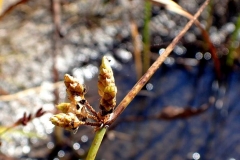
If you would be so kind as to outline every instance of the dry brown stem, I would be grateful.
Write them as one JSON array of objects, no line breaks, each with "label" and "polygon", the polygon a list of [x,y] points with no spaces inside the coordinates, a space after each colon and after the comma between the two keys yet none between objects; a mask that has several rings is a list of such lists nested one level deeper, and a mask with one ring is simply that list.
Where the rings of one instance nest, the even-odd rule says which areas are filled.
[{"label": "dry brown stem", "polygon": [[137,75],[137,79],[141,79],[140,78],[142,74],[142,65],[141,50],[141,46],[142,44],[136,23],[132,20],[130,24],[131,34],[133,43],[134,51],[133,51],[135,62],[136,66],[135,64],[135,68]]},{"label": "dry brown stem", "polygon": [[194,16],[193,19],[190,20],[182,30],[177,37],[175,37],[173,41],[152,65],[142,77],[135,85],[131,90],[120,103],[116,109],[114,111],[111,117],[105,124],[108,125],[112,124],[116,119],[124,110],[133,99],[147,82],[152,76],[160,66],[163,62],[168,56],[174,48],[175,46],[187,31],[193,24],[195,21],[200,15],[209,2],[209,0],[206,0]]}]

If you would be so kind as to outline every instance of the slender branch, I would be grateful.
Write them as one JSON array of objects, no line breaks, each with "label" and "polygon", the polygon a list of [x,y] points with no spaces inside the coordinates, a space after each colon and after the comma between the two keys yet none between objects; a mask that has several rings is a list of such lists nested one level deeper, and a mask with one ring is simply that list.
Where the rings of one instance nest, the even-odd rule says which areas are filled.
[{"label": "slender branch", "polygon": [[97,127],[101,126],[101,122],[90,122],[86,121],[85,124],[86,125],[93,126],[97,126]]},{"label": "slender branch", "polygon": [[16,122],[11,125],[7,127],[3,130],[0,133],[0,137],[7,132],[12,129],[15,128],[15,127],[20,125],[25,126],[31,121],[35,118],[39,118],[40,117],[44,114],[47,113],[41,108],[39,109],[38,109],[34,115],[33,117],[32,114],[27,115],[27,113],[25,112],[22,117],[17,120]]},{"label": "slender branch", "polygon": [[[99,119],[99,118],[93,115],[89,114],[88,117],[88,118],[93,120],[97,122],[101,121]],[[99,124],[99,126],[100,126],[100,125]]]},{"label": "slender branch", "polygon": [[[61,19],[61,11],[60,0],[51,0],[51,10],[53,23],[53,27],[52,44],[52,55],[51,53],[52,59],[52,63],[53,61],[52,67],[52,71],[53,77],[52,77],[54,82],[57,82],[59,78],[59,75],[58,70],[56,66],[57,57],[61,52],[61,41],[60,43],[61,38],[59,34],[59,30]],[[56,139],[56,144],[58,145],[63,143],[63,129],[59,127],[56,127],[54,131],[54,136]],[[59,98],[59,92],[58,88],[55,88],[53,92],[55,98],[54,99],[54,104],[58,104]]]},{"label": "slender branch", "polygon": [[[58,68],[57,70],[56,64],[57,59],[56,61],[57,56],[60,54],[61,46],[60,37],[59,30],[60,32],[61,17],[61,13],[60,0],[51,0],[51,4],[52,14],[53,21],[54,31],[52,39],[52,56],[53,64],[52,68],[53,76],[53,81],[56,82],[58,81],[59,77]],[[59,96],[57,87],[54,91],[55,98],[54,103],[57,104],[59,100]]]},{"label": "slender branch", "polygon": [[134,20],[131,20],[130,25],[132,40],[132,44],[133,42],[134,49],[133,53],[135,62],[135,68],[137,76],[137,80],[139,80],[142,75],[142,65],[141,48],[141,42],[142,44],[136,23],[135,24]]},{"label": "slender branch", "polygon": [[114,110],[113,114],[109,120],[104,123],[107,125],[109,125],[113,123],[116,119],[124,110],[133,99],[147,82],[152,76],[160,66],[174,48],[175,46],[178,42],[192,25],[194,22],[200,15],[209,2],[209,0],[206,0],[194,16],[193,19],[190,20],[182,30],[177,37],[175,37],[171,44],[166,48],[166,49],[158,58],[147,71],[142,77],[135,85],[132,89],[125,97],[120,103],[116,109]]},{"label": "slender branch", "polygon": [[97,113],[89,103],[87,100],[85,103],[85,106],[88,107],[86,108],[90,110],[92,114],[96,117],[99,122],[100,120],[101,119]]},{"label": "slender branch", "polygon": [[5,128],[5,129],[0,132],[0,137],[5,133],[17,126],[19,126],[15,123],[13,124],[12,125]]},{"label": "slender branch", "polygon": [[[131,1],[129,1],[129,5],[131,5],[131,6],[128,11],[129,12],[130,24],[130,30],[132,39],[133,49],[133,53],[135,65],[135,69],[137,77],[136,80],[139,80],[143,74],[143,64],[141,52],[142,52],[142,47],[143,43],[139,32],[138,27],[135,20],[134,19],[133,13],[131,9],[133,5],[133,2]],[[150,49],[149,50],[150,52]]]}]

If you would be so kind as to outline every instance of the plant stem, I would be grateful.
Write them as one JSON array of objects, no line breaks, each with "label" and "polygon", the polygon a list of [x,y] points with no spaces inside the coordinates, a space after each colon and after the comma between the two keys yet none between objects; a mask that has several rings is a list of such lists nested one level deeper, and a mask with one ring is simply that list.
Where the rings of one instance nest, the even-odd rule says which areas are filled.
[{"label": "plant stem", "polygon": [[231,39],[230,41],[229,52],[227,56],[227,65],[229,66],[233,66],[234,58],[234,52],[236,49],[234,45],[237,41],[238,34],[240,29],[240,14],[239,14],[236,22],[235,29],[232,34],[230,39]]},{"label": "plant stem", "polygon": [[211,26],[212,26],[213,20],[213,10],[214,4],[213,0],[210,0],[209,4],[207,8],[208,16],[206,20],[207,20],[207,24],[205,29],[208,33]]},{"label": "plant stem", "polygon": [[94,160],[98,151],[99,148],[103,138],[106,132],[107,128],[108,127],[103,127],[97,131],[95,135],[94,139],[89,150],[86,160]]},{"label": "plant stem", "polygon": [[151,17],[151,11],[152,5],[150,1],[145,1],[145,10],[144,14],[145,14],[144,20],[143,37],[143,71],[142,73],[144,74],[146,72],[150,65],[150,32],[149,25]]},{"label": "plant stem", "polygon": [[4,130],[0,132],[0,137],[7,132],[17,126],[15,122],[14,124],[10,126],[5,128],[6,129],[2,129]]},{"label": "plant stem", "polygon": [[135,68],[137,76],[137,80],[139,80],[143,74],[142,73],[143,69],[142,71],[142,61],[141,52],[142,40],[140,38],[136,22],[135,22],[132,20],[130,25],[132,38],[134,49],[133,53],[135,62]]},{"label": "plant stem", "polygon": [[192,25],[195,21],[200,15],[209,2],[209,0],[206,0],[194,16],[186,25],[178,35],[178,36],[174,38],[172,42],[168,46],[165,50],[152,65],[147,71],[140,79],[135,85],[128,93],[116,108],[112,114],[111,119],[108,120],[105,124],[110,126],[116,119],[124,110],[133,99],[147,82],[152,76],[164,61],[168,56],[174,48],[175,46],[187,31]]},{"label": "plant stem", "polygon": [[[187,31],[192,25],[202,12],[204,8],[208,5],[209,1],[210,0],[206,0],[194,16],[186,25],[179,34],[166,49],[152,65],[142,77],[135,85],[131,90],[124,98],[116,108],[110,117],[105,123],[105,125],[111,125],[116,119],[124,110],[133,99],[147,82],[152,76],[175,47],[175,46]],[[94,160],[105,133],[106,133],[106,128],[104,127],[97,131],[94,139],[91,146],[87,157],[86,160]]]}]

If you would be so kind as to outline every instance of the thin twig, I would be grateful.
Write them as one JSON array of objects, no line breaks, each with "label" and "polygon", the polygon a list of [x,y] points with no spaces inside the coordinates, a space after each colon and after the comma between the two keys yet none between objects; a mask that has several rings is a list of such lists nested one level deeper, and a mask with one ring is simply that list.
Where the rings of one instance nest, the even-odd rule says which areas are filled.
[{"label": "thin twig", "polygon": [[[51,7],[52,15],[54,30],[52,40],[52,55],[51,53],[53,64],[52,68],[53,76],[53,80],[54,82],[58,81],[59,77],[59,76],[58,70],[56,66],[57,54],[58,56],[61,50],[60,37],[59,32],[60,28],[59,30],[61,19],[61,15],[60,0],[51,0]],[[56,144],[62,144],[63,142],[63,129],[59,127],[56,127],[54,131],[54,135],[56,139]],[[55,98],[54,101],[54,104],[58,104],[59,99],[59,95],[58,90],[56,87],[53,93],[54,93]]]},{"label": "thin twig", "polygon": [[137,76],[137,81],[142,75],[142,66],[141,49],[141,43],[142,43],[140,38],[140,34],[139,34],[137,26],[134,20],[131,20],[130,25],[131,34],[132,38],[132,41],[134,49],[133,53],[134,55],[135,64],[135,68]]},{"label": "thin twig", "polygon": [[102,123],[100,122],[90,122],[86,121],[85,124],[86,125],[93,126],[97,126],[97,127],[101,126]]},{"label": "thin twig", "polygon": [[5,133],[17,126],[19,126],[15,123],[13,124],[12,125],[5,128],[5,129],[0,132],[0,137]]},{"label": "thin twig", "polygon": [[133,99],[147,82],[152,76],[164,61],[168,56],[174,48],[175,46],[187,31],[192,25],[194,22],[200,15],[209,2],[209,0],[206,0],[203,5],[202,5],[194,16],[193,19],[190,20],[182,30],[177,37],[175,37],[173,41],[152,65],[143,76],[136,84],[131,90],[120,103],[116,109],[114,110],[113,114],[109,120],[104,123],[107,125],[111,125],[116,119],[124,110]]},{"label": "thin twig", "polygon": [[34,115],[33,117],[32,114],[29,114],[27,115],[26,111],[21,118],[20,118],[15,122],[11,125],[7,127],[2,131],[0,133],[0,137],[7,132],[12,129],[15,128],[15,127],[20,125],[25,126],[31,121],[35,118],[39,118],[40,117],[44,114],[46,113],[46,112],[42,110],[42,108],[38,109]]},{"label": "thin twig", "polygon": [[[52,10],[52,14],[54,29],[53,37],[52,42],[53,51],[52,54],[53,64],[52,68],[53,74],[53,81],[56,82],[58,81],[59,77],[58,68],[57,70],[56,63],[56,59],[58,54],[59,56],[61,44],[60,41],[60,35],[59,33],[60,29],[61,17],[61,13],[60,0],[51,0]],[[58,89],[55,89],[54,92],[55,98],[55,102],[53,103],[57,104],[59,100],[59,98]]]},{"label": "thin twig", "polygon": [[99,118],[93,115],[88,115],[88,119],[89,118],[97,122],[101,121],[99,119]]},{"label": "thin twig", "polygon": [[98,115],[97,113],[89,103],[87,100],[85,103],[85,106],[88,107],[86,108],[90,110],[95,117],[97,117],[98,121],[102,120],[101,119]]}]

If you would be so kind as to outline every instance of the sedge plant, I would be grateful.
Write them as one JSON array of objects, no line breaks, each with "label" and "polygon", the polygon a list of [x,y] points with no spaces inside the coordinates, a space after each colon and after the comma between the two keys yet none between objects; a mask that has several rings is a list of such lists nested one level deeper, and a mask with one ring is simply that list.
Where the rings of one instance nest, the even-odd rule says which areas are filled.
[{"label": "sedge plant", "polygon": [[98,78],[98,92],[101,98],[99,106],[100,110],[99,112],[95,111],[85,98],[86,91],[85,86],[81,84],[73,77],[69,75],[65,75],[64,80],[65,85],[67,89],[66,90],[70,103],[61,103],[56,107],[63,112],[52,116],[50,120],[54,125],[62,127],[68,130],[78,131],[76,130],[82,125],[86,125],[93,126],[96,132],[94,139],[88,153],[86,160],[94,160],[96,156],[104,136],[107,130],[108,126],[110,126],[125,109],[156,71],[168,56],[182,37],[197,19],[208,4],[210,0],[206,0],[194,16],[190,18],[190,20],[178,35],[179,36],[175,37],[162,54],[158,58],[150,67],[146,72],[133,87],[119,104],[116,108],[116,100],[117,88],[114,81],[113,71],[112,70],[108,58],[104,55],[100,68],[100,72]]}]

